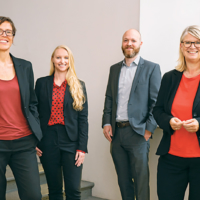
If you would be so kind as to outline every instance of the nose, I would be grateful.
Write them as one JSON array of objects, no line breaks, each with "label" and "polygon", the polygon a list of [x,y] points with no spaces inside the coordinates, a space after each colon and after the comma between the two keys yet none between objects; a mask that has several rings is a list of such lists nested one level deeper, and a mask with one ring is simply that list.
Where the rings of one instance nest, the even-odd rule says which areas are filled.
[{"label": "nose", "polygon": [[2,36],[7,36],[5,31],[3,31]]},{"label": "nose", "polygon": [[132,44],[130,40],[128,41],[128,45],[131,45]]},{"label": "nose", "polygon": [[191,48],[196,48],[195,45],[195,43],[191,43],[190,49]]},{"label": "nose", "polygon": [[61,61],[63,64],[65,59],[63,58],[62,58]]}]

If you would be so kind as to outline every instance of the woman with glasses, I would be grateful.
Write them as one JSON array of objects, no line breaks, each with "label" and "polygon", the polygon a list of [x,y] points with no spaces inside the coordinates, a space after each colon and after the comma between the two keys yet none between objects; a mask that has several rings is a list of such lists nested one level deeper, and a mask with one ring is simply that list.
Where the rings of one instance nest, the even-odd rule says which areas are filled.
[{"label": "woman with glasses", "polygon": [[41,139],[42,133],[40,128],[37,107],[37,99],[34,90],[34,82],[32,66],[30,62],[17,58],[10,54],[10,50],[16,31],[14,24],[10,18],[0,16],[0,200],[6,200],[6,187],[7,181],[5,175],[7,165],[9,165],[15,178],[18,189],[19,196],[21,200],[37,200],[41,199],[40,184],[36,155],[35,150],[37,142]]},{"label": "woman with glasses", "polygon": [[199,128],[200,118],[200,26],[188,26],[183,32],[180,39],[179,56],[178,64],[175,70],[170,71],[163,76],[160,89],[158,96],[156,105],[153,111],[153,115],[159,126],[163,131],[163,137],[157,151],[157,155],[160,155],[158,166],[157,179],[157,191],[159,200],[184,200],[185,191],[189,183],[189,200],[200,200],[200,132]]},{"label": "woman with glasses", "polygon": [[38,145],[37,154],[39,155],[46,175],[49,192],[49,200],[63,200],[63,180],[64,178],[66,200],[80,200],[80,185],[82,170],[82,165],[87,151],[88,129],[88,109],[86,91],[84,82],[81,81],[77,78],[74,65],[74,59],[71,51],[68,47],[61,45],[56,48],[53,52],[51,58],[50,76],[42,77],[37,80],[35,89],[38,100],[38,106],[39,116],[43,133],[43,138]]}]

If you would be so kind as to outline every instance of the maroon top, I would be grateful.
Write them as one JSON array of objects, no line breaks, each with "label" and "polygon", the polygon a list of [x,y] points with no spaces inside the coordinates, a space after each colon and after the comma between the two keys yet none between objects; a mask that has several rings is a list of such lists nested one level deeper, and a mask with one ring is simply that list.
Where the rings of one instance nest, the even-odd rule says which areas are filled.
[{"label": "maroon top", "polygon": [[63,110],[64,100],[65,92],[67,84],[67,83],[66,79],[61,85],[61,86],[56,85],[54,81],[53,85],[52,102],[51,115],[48,124],[49,126],[57,124],[65,125],[64,118],[64,114]]},{"label": "maroon top", "polygon": [[0,80],[0,140],[13,140],[21,138],[29,135],[32,134],[26,119],[22,111],[21,99],[19,86],[17,76],[16,76],[11,80]]}]

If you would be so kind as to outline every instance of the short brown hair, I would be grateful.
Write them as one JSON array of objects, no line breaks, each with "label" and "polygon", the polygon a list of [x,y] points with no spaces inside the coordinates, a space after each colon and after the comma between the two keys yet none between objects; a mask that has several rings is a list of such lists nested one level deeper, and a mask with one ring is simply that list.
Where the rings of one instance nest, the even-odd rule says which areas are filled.
[{"label": "short brown hair", "polygon": [[5,22],[9,22],[11,25],[12,27],[13,35],[14,37],[16,33],[16,29],[14,24],[12,20],[8,17],[0,16],[0,25]]}]

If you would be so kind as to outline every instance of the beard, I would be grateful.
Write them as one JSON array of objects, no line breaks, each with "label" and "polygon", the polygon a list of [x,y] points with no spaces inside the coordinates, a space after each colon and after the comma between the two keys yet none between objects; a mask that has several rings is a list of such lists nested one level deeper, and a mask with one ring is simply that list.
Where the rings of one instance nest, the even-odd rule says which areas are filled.
[{"label": "beard", "polygon": [[132,58],[136,56],[139,52],[140,51],[140,47],[136,48],[135,49],[131,47],[132,48],[131,52],[130,49],[127,53],[126,49],[130,46],[126,46],[125,48],[121,47],[122,49],[122,51],[125,57],[128,58]]}]

